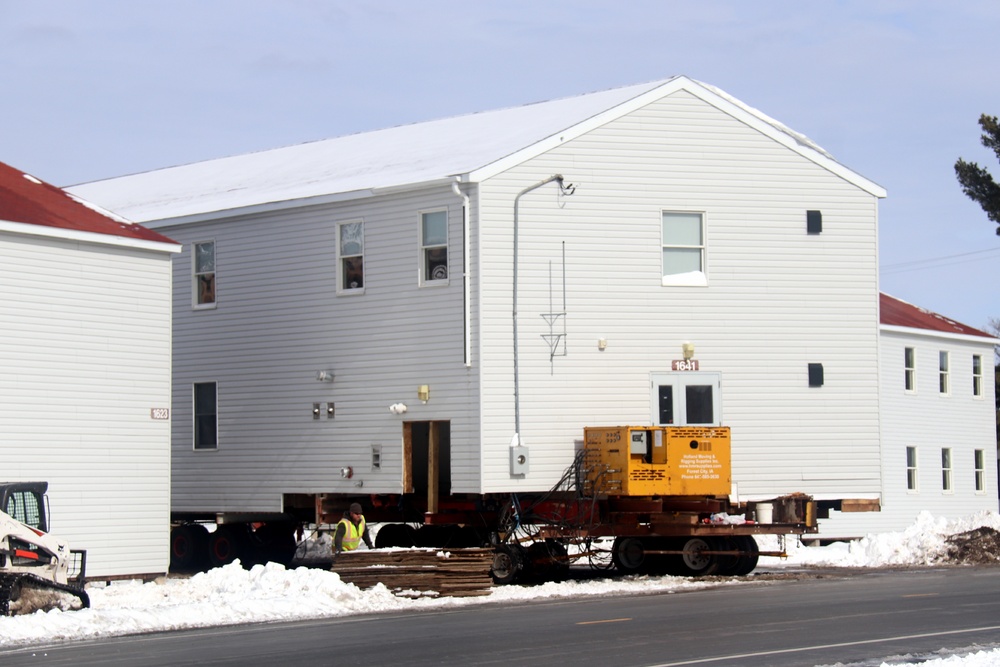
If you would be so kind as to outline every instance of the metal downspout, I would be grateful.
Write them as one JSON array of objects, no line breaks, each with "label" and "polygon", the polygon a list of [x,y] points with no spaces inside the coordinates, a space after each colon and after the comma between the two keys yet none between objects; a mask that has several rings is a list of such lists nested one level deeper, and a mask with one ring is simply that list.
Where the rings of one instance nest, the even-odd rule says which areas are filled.
[{"label": "metal downspout", "polygon": [[565,186],[563,176],[559,173],[522,190],[516,196],[514,202],[513,237],[513,273],[512,280],[513,284],[512,305],[513,329],[514,402],[515,414],[515,432],[509,445],[513,448],[523,446],[520,437],[520,403],[519,380],[518,331],[518,258],[519,201],[522,196],[551,182],[557,182],[562,194],[573,194],[574,190],[573,185]]}]

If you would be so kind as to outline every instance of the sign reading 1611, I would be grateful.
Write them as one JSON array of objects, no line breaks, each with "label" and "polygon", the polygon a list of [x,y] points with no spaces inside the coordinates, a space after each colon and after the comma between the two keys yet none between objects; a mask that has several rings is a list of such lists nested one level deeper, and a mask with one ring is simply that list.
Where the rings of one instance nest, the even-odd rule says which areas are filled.
[{"label": "sign reading 1611", "polygon": [[699,361],[692,359],[689,360],[676,360],[672,361],[672,371],[699,371]]},{"label": "sign reading 1611", "polygon": [[169,420],[170,416],[169,408],[151,408],[150,415],[152,420]]}]

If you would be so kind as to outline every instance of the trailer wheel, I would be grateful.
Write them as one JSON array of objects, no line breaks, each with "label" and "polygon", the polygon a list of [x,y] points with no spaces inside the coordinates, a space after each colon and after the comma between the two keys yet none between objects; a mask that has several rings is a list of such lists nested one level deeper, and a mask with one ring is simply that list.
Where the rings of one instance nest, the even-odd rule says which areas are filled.
[{"label": "trailer wheel", "polygon": [[499,544],[495,548],[491,573],[494,583],[501,585],[513,584],[519,577],[524,567],[525,559],[524,551],[519,545]]},{"label": "trailer wheel", "polygon": [[569,571],[568,553],[564,545],[554,540],[549,539],[533,543],[527,548],[526,552],[528,563],[525,568],[533,579],[540,581],[561,581],[565,579]]},{"label": "trailer wheel", "polygon": [[645,548],[641,539],[629,537],[618,537],[615,540],[612,550],[612,560],[616,568],[620,571],[627,574],[635,573],[640,571],[646,559]]},{"label": "trailer wheel", "polygon": [[290,564],[297,550],[297,544],[295,537],[296,523],[287,521],[264,523],[251,532],[246,533],[247,540],[243,545],[245,550],[241,558],[245,558],[249,564],[265,564],[269,562],[275,562],[286,566]]},{"label": "trailer wheel", "polygon": [[208,540],[208,532],[204,525],[191,523],[177,526],[170,533],[170,570],[175,571],[187,571],[201,569],[204,562]]},{"label": "trailer wheel", "polygon": [[685,540],[682,548],[684,552],[681,556],[680,563],[683,567],[687,576],[708,576],[716,573],[719,569],[720,561],[718,557],[704,552],[724,548],[724,545],[710,538],[690,537]]},{"label": "trailer wheel", "polygon": [[415,531],[413,527],[407,524],[387,524],[380,527],[376,534],[374,543],[376,548],[398,547],[407,548],[412,548],[415,544]]},{"label": "trailer wheel", "polygon": [[214,567],[225,566],[244,556],[246,540],[246,525],[221,525],[216,531],[210,534],[208,548],[210,564]]},{"label": "trailer wheel", "polygon": [[731,573],[735,576],[743,576],[752,572],[758,564],[759,558],[759,548],[754,538],[749,535],[744,536],[737,536],[733,539],[737,540],[738,547],[743,553],[738,557],[737,562]]}]

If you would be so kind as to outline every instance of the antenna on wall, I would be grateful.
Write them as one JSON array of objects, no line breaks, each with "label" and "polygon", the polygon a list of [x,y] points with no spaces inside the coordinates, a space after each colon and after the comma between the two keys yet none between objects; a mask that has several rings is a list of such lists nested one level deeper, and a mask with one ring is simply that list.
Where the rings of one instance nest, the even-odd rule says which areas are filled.
[{"label": "antenna on wall", "polygon": [[[567,356],[567,350],[566,342],[567,332],[566,279],[566,256],[565,241],[562,241],[562,311],[556,311],[553,299],[554,288],[552,270],[552,261],[549,262],[549,312],[540,315],[549,324],[549,334],[541,334],[550,347],[550,365],[556,356]],[[557,332],[558,326],[561,321],[563,331]],[[554,374],[554,365],[550,371]]]}]

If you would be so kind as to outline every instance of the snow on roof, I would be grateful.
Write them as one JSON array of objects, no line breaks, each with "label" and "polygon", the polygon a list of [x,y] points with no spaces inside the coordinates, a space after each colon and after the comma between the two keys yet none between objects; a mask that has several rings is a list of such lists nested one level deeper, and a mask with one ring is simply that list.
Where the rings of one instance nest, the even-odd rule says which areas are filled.
[{"label": "snow on roof", "polygon": [[752,124],[883,197],[884,191],[833,161],[825,151],[811,141],[714,88],[681,76],[652,82],[539,103],[436,120],[173,167],[74,186],[70,190],[140,222],[176,219],[300,200],[370,194],[381,189],[399,188],[448,179],[481,180],[532,155],[657,99],[682,89],[687,90]]},{"label": "snow on roof", "polygon": [[880,321],[882,325],[912,328],[993,339],[993,335],[958,322],[944,316],[908,303],[884,293],[880,293]]},{"label": "snow on roof", "polygon": [[0,162],[0,221],[126,238],[135,240],[174,244],[174,242],[162,235],[129,221],[26,173]]}]

